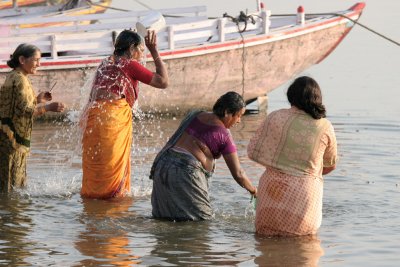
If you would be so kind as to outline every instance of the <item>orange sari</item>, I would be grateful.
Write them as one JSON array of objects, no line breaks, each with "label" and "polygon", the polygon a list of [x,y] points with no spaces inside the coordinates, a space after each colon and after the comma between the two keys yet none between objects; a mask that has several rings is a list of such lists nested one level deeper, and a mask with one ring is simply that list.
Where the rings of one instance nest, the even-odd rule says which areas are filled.
[{"label": "orange sari", "polygon": [[86,119],[82,142],[82,164],[83,172],[81,196],[91,198],[99,198],[103,199],[108,198],[128,195],[131,191],[130,180],[131,172],[130,157],[132,141],[132,111],[125,99],[116,100],[98,101],[88,108]]}]

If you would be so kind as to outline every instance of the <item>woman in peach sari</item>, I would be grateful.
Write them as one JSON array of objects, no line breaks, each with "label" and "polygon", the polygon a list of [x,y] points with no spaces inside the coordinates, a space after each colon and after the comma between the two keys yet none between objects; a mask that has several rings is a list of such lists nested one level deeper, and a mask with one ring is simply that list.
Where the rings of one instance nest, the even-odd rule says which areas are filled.
[{"label": "woman in peach sari", "polygon": [[156,69],[155,74],[143,66],[138,62],[142,57],[144,46],[142,39],[137,33],[129,30],[123,30],[117,38],[113,55],[103,61],[97,69],[88,106],[86,108],[81,123],[84,128],[82,143],[82,163],[83,173],[81,195],[88,198],[99,198],[103,199],[128,195],[131,190],[131,164],[130,159],[132,140],[132,108],[138,97],[138,85],[139,81],[157,88],[166,88],[168,84],[168,76],[164,65],[159,56],[156,45],[156,36],[154,31],[149,32],[145,38],[145,43],[153,58]]},{"label": "woman in peach sari", "polygon": [[286,236],[315,234],[321,225],[322,214],[323,176],[335,169],[337,158],[337,146],[335,134],[332,125],[326,118],[326,111],[322,101],[321,91],[316,81],[309,77],[301,77],[296,79],[288,89],[287,96],[292,108],[278,110],[268,115],[265,121],[251,140],[248,147],[248,154],[251,159],[265,166],[266,170],[260,180],[258,187],[258,196],[256,212],[256,232],[263,235],[272,236]]}]

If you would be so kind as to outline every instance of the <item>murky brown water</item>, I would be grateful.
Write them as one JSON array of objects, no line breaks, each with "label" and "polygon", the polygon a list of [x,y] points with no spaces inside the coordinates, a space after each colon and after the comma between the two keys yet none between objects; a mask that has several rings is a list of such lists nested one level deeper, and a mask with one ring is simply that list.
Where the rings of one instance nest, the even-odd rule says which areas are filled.
[{"label": "murky brown water", "polygon": [[[317,237],[281,239],[260,238],[254,235],[254,213],[249,204],[250,196],[233,181],[223,161],[218,160],[217,171],[211,182],[212,203],[215,211],[215,219],[208,222],[173,223],[151,219],[151,207],[150,202],[151,182],[147,177],[152,159],[165,140],[177,126],[179,119],[152,119],[141,122],[135,133],[133,188],[134,194],[132,198],[116,201],[82,200],[79,195],[81,176],[80,156],[75,150],[77,142],[73,127],[62,125],[37,124],[34,129],[33,148],[29,163],[29,187],[8,197],[1,197],[0,208],[1,223],[0,242],[0,264],[28,266],[128,266],[136,264],[144,266],[220,265],[263,266],[357,266],[362,264],[368,266],[391,266],[397,258],[397,250],[400,237],[398,230],[400,205],[399,198],[400,191],[399,182],[400,120],[386,118],[386,121],[372,122],[368,116],[331,116],[337,132],[341,160],[337,170],[333,174],[326,177],[323,213],[323,224]],[[250,161],[245,154],[247,141],[265,115],[246,115],[241,125],[233,129],[242,164],[255,184],[264,169]]]}]

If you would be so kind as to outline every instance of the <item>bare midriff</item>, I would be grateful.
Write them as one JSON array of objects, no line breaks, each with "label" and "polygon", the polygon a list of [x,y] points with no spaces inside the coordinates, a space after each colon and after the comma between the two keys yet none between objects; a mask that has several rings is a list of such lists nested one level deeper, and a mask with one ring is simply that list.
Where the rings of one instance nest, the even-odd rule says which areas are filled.
[{"label": "bare midriff", "polygon": [[214,163],[214,159],[210,150],[207,146],[196,138],[192,136],[185,132],[184,132],[174,147],[180,148],[185,150],[192,154],[196,159],[200,161],[203,167],[208,171],[212,171],[213,169]]}]

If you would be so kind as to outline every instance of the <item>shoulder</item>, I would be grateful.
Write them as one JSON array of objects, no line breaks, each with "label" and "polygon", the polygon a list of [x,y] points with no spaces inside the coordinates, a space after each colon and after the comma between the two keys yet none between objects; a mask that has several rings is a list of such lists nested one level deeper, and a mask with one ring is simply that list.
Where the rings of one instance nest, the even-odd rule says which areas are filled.
[{"label": "shoulder", "polygon": [[153,75],[153,72],[151,71],[136,60],[132,60],[124,59],[121,63],[121,68],[127,73],[136,79],[141,81],[147,84],[149,84],[151,79]]},{"label": "shoulder", "polygon": [[271,112],[266,116],[274,116],[285,115],[283,114],[288,115],[294,113],[292,109],[290,108],[286,108],[288,109],[279,109]]},{"label": "shoulder", "polygon": [[8,74],[6,79],[5,84],[20,87],[28,86],[29,84],[28,78],[24,75],[18,71],[16,71],[14,70]]},{"label": "shoulder", "polygon": [[267,114],[266,119],[267,121],[274,120],[278,120],[290,117],[293,113],[292,111],[291,113],[291,109],[280,109],[278,110],[272,111],[271,113]]},{"label": "shoulder", "polygon": [[335,137],[335,132],[334,128],[332,124],[329,120],[325,118],[320,118],[322,119],[317,120],[318,126],[321,130],[323,135],[326,135],[332,138]]},{"label": "shoulder", "polygon": [[331,122],[326,118],[322,118],[317,120],[319,124],[323,126],[323,127],[329,129],[327,128],[332,128],[333,130],[333,126]]},{"label": "shoulder", "polygon": [[124,59],[121,61],[121,65],[124,67],[126,67],[138,69],[140,70],[141,69],[148,69],[137,61],[138,60],[132,60]]}]

